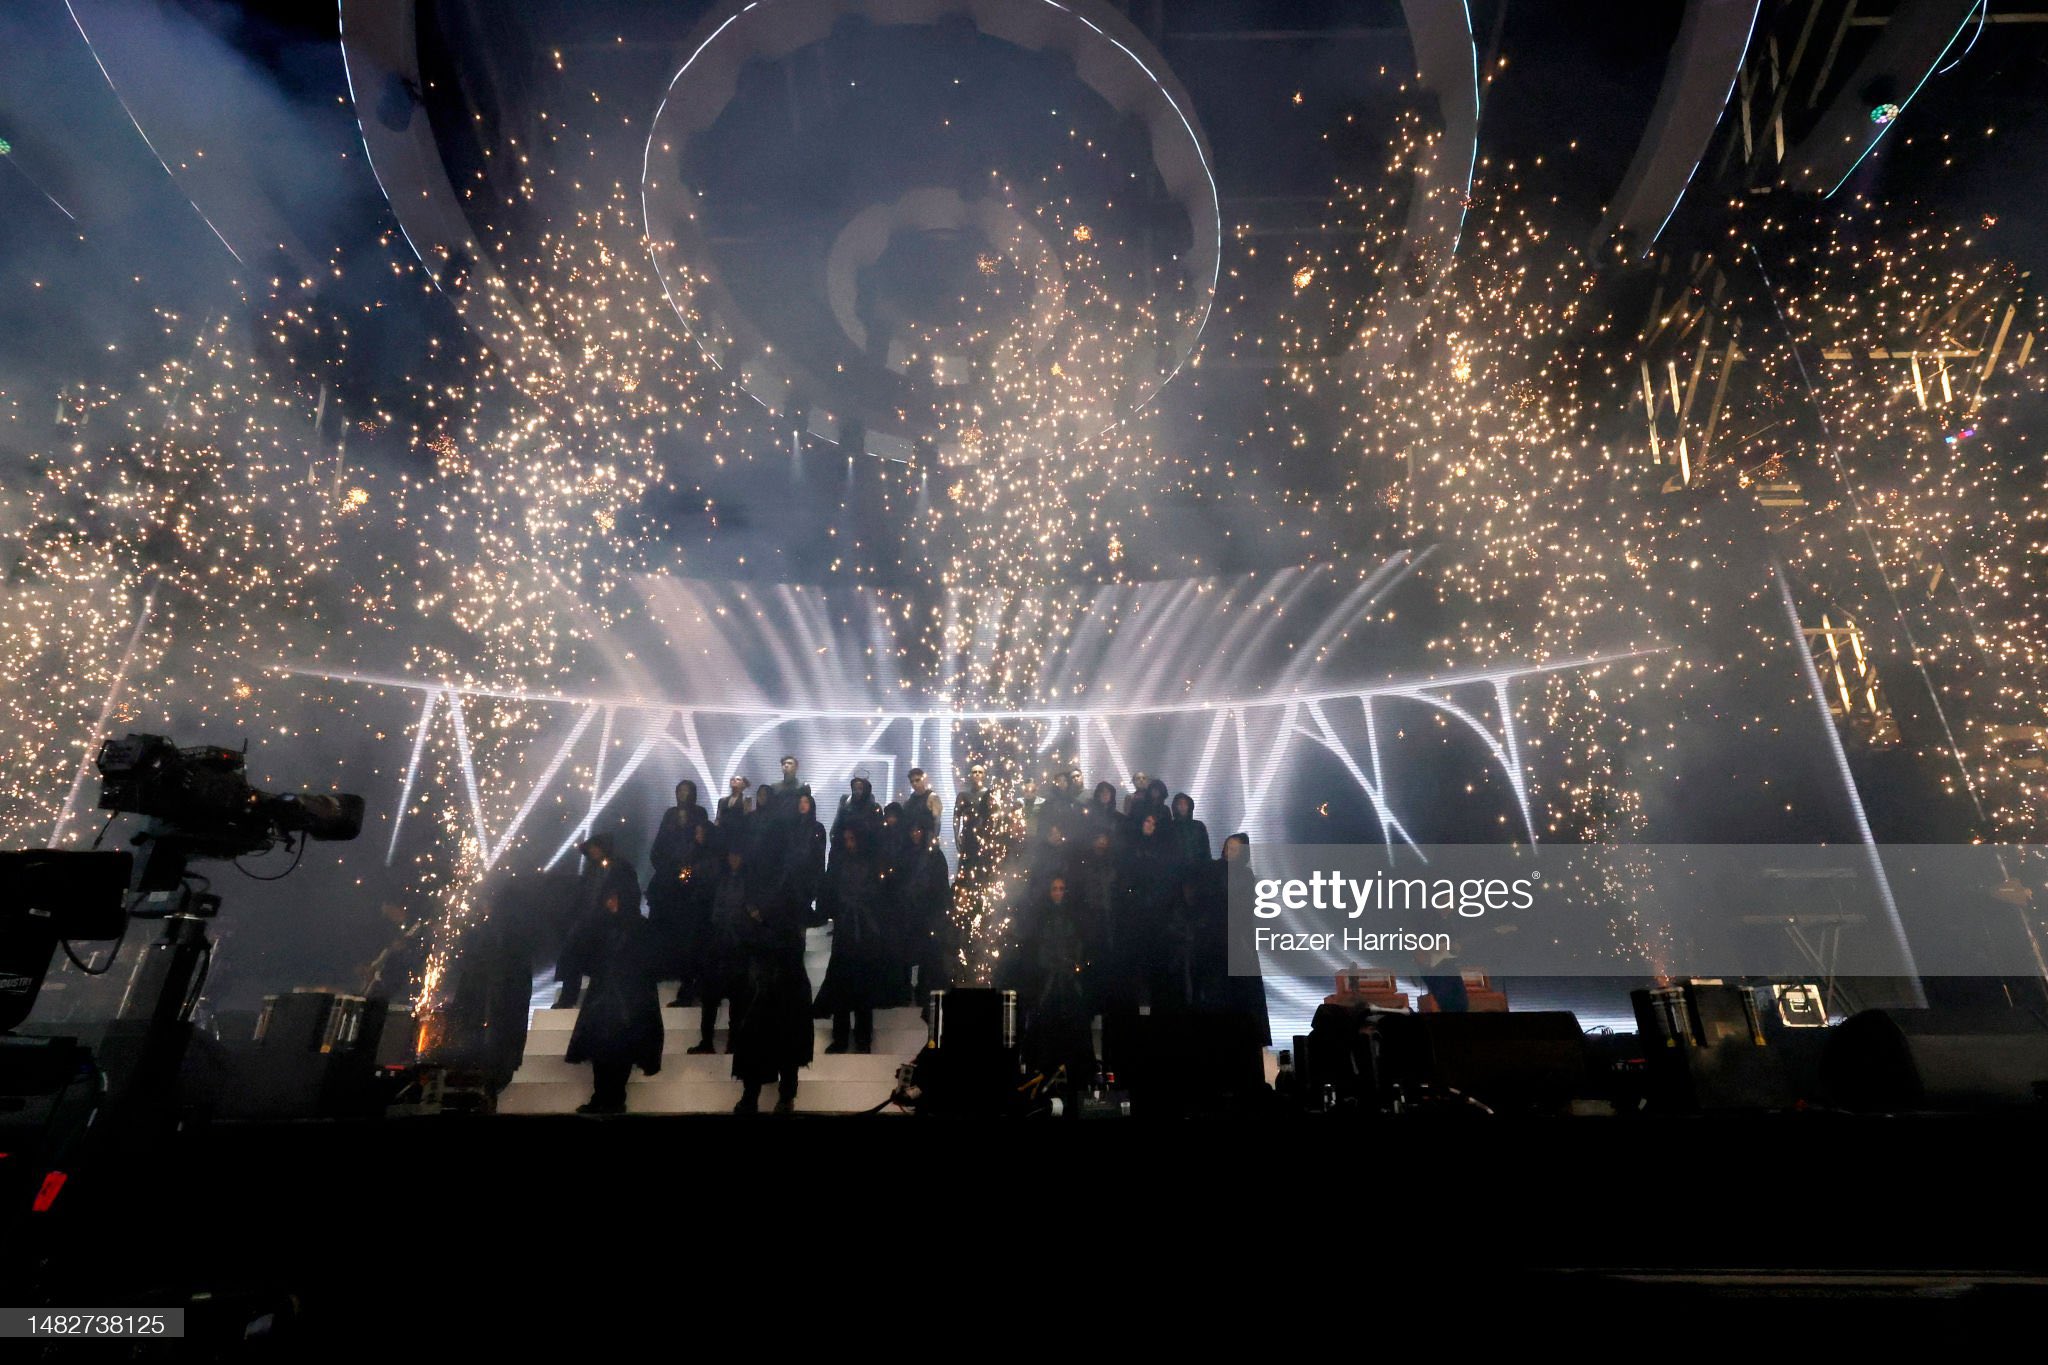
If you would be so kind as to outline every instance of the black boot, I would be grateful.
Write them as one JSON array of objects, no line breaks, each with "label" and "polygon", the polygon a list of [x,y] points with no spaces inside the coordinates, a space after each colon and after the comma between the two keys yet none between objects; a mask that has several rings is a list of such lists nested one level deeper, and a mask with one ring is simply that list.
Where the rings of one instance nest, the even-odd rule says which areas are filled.
[{"label": "black boot", "polygon": [[750,1116],[759,1114],[759,1104],[760,1084],[753,1082],[747,1082],[744,1087],[743,1092],[733,1111],[737,1115]]},{"label": "black boot", "polygon": [[594,1066],[595,1078],[594,1092],[590,1101],[577,1109],[576,1113],[588,1115],[615,1115],[626,1113],[626,1084],[630,1075],[630,1067],[611,1063],[602,1063]]},{"label": "black boot", "polygon": [[716,1049],[714,1041],[710,1036],[706,1036],[698,1044],[687,1049],[686,1055],[706,1055],[715,1053]]}]

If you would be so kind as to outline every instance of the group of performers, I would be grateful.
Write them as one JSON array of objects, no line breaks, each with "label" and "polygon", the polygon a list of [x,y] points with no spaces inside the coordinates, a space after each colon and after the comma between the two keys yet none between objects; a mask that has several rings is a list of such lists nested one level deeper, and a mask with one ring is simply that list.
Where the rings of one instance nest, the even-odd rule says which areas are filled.
[{"label": "group of performers", "polygon": [[[653,839],[643,918],[639,879],[606,833],[586,839],[576,907],[557,965],[558,1007],[580,1007],[567,1058],[594,1063],[596,1091],[583,1113],[622,1113],[631,1066],[658,1071],[663,1030],[656,982],[680,982],[670,1008],[698,1008],[701,1036],[691,1053],[713,1053],[719,1007],[727,1011],[732,1072],[744,1088],[735,1112],[758,1113],[762,1087],[777,1084],[776,1113],[793,1109],[800,1069],[813,1059],[813,1018],[831,1020],[829,1052],[870,1052],[875,1010],[921,1003],[950,984],[968,984],[963,931],[1009,906],[1007,931],[982,979],[1019,994],[1026,1064],[1077,1086],[1105,1072],[1146,1072],[1163,1093],[1184,1095],[1208,1085],[1234,1091],[1263,1083],[1262,1050],[1269,1041],[1260,981],[1228,975],[1226,909],[1232,880],[1251,878],[1248,838],[1232,834],[1216,857],[1192,800],[1139,773],[1128,794],[1104,780],[1085,796],[1078,769],[1011,793],[997,792],[977,761],[951,815],[957,870],[938,845],[944,803],[918,768],[898,801],[879,803],[866,777],[853,777],[826,825],[795,756],[782,758],[780,780],[755,787],[740,776],[708,812],[692,782],[681,781]],[[806,929],[831,925],[830,964],[814,995],[804,962]]]}]

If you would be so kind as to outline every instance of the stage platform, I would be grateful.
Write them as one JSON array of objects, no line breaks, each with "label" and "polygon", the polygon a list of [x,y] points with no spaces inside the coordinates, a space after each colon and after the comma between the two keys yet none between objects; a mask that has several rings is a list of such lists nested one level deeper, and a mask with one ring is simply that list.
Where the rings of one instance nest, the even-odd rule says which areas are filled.
[{"label": "stage platform", "polygon": [[[882,1107],[883,1114],[903,1112],[889,1103],[898,1065],[915,1057],[927,1040],[927,1026],[916,1008],[877,1010],[873,1052],[827,1055],[828,1021],[818,1021],[814,1059],[800,1074],[797,1110],[806,1113],[856,1114]],[[741,1084],[731,1076],[731,1058],[725,1053],[729,1031],[721,1025],[716,1032],[715,1054],[689,1055],[686,1050],[700,1041],[699,1010],[695,1008],[664,1008],[665,1038],[660,1073],[649,1077],[636,1069],[628,1086],[628,1110],[645,1114],[701,1114],[729,1112],[741,1095]],[[537,1010],[529,1029],[523,1064],[498,1099],[501,1114],[569,1114],[591,1097],[592,1077],[588,1064],[569,1064],[564,1058],[577,1010]],[[774,1086],[763,1092],[763,1107],[773,1102]],[[673,986],[664,986],[664,999],[673,998]]]},{"label": "stage platform", "polygon": [[[918,1008],[877,1010],[871,1053],[826,1054],[830,1033],[829,1020],[816,1020],[813,1061],[800,1073],[797,1112],[817,1114],[903,1113],[889,1102],[899,1065],[915,1058],[927,1040],[929,1030]],[[721,1007],[714,1039],[718,1052],[691,1056],[687,1050],[701,1040],[699,1007],[670,1007],[677,983],[664,981],[661,985],[665,1034],[660,1072],[650,1077],[635,1069],[628,1086],[628,1111],[645,1114],[704,1114],[729,1112],[741,1095],[742,1085],[730,1075],[728,1008]],[[523,1115],[568,1114],[591,1098],[592,1074],[588,1064],[570,1064],[564,1059],[578,1010],[550,1008],[558,988],[550,975],[537,980],[522,1066],[498,1098],[498,1113]],[[831,929],[822,927],[808,932],[805,963],[814,993],[822,981],[830,958]],[[773,1103],[773,1086],[764,1089],[763,1108]]]}]

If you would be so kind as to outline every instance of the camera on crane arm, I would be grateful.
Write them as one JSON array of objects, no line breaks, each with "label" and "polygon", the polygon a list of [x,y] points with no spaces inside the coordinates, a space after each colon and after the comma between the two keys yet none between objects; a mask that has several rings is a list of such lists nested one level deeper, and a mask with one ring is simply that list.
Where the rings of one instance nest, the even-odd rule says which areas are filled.
[{"label": "camera on crane arm", "polygon": [[178,747],[162,736],[132,734],[104,742],[96,759],[102,782],[100,809],[150,816],[149,826],[132,841],[145,848],[139,877],[126,851],[41,850],[0,853],[0,1035],[23,1023],[34,1005],[52,956],[60,943],[122,939],[130,917],[163,919],[167,929],[155,955],[174,965],[170,971],[137,974],[121,1012],[171,1021],[188,1018],[207,946],[202,922],[217,913],[220,897],[187,884],[186,863],[194,859],[234,859],[284,844],[302,850],[304,840],[351,840],[360,833],[365,803],[359,795],[265,794],[249,786],[243,753],[214,746]]},{"label": "camera on crane arm", "polygon": [[[255,790],[247,780],[245,753],[215,746],[180,748],[162,736],[133,734],[103,742],[97,757],[103,810],[148,816],[148,825],[134,837],[141,863],[129,851],[50,849],[0,852],[0,1144],[18,1158],[0,1164],[0,1248],[28,1243],[4,1223],[7,1210],[41,1212],[79,1165],[110,1169],[145,1160],[180,1117],[180,1078],[194,1010],[203,992],[214,949],[206,931],[221,903],[204,876],[187,872],[190,860],[233,860],[283,845],[300,857],[308,840],[353,840],[363,826],[364,802],[359,795],[272,794]],[[162,937],[136,955],[119,1008],[90,1047],[78,1037],[16,1030],[29,1019],[58,946],[89,977],[110,971],[133,918],[160,920]],[[73,941],[115,941],[104,965],[94,968],[72,952]],[[13,1177],[40,1183],[33,1206]]]},{"label": "camera on crane arm", "polygon": [[302,850],[302,840],[347,841],[359,836],[364,816],[364,798],[348,794],[273,794],[256,791],[247,781],[245,753],[208,744],[181,748],[162,736],[131,734],[103,742],[96,763],[102,782],[99,809],[151,816],[151,824],[135,841],[148,846],[136,889],[145,893],[177,891],[189,859],[232,859],[263,852],[279,845]]}]

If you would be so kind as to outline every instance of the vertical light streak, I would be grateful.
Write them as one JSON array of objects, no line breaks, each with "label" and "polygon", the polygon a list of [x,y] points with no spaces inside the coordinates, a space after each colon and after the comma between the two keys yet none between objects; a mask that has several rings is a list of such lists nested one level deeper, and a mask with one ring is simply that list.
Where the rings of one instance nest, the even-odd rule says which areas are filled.
[{"label": "vertical light streak", "polygon": [[1799,657],[1802,673],[1844,788],[1886,918],[1887,926],[1900,957],[1902,974],[1907,978],[1914,1005],[1923,1009],[1927,1002],[1916,961],[1885,874],[1881,858],[1833,716],[1782,565],[1774,564],[1773,571],[1789,627],[1791,642]]},{"label": "vertical light streak", "polygon": [[160,579],[152,579],[134,625],[119,660],[107,694],[91,734],[87,737],[80,763],[50,836],[49,844],[52,848],[58,845],[91,770],[99,742],[107,737],[107,730],[134,659],[154,611]]}]

